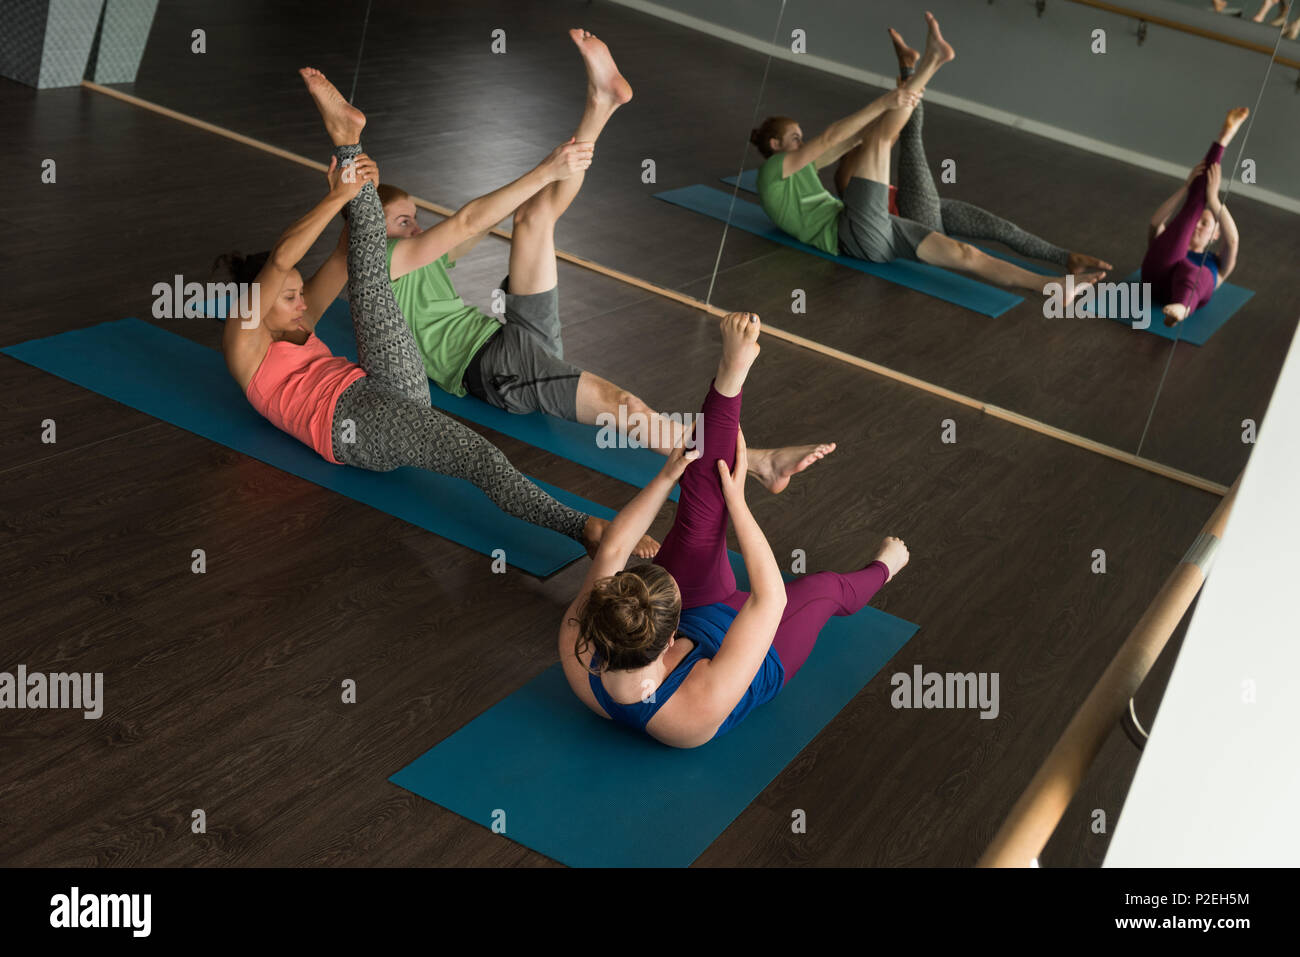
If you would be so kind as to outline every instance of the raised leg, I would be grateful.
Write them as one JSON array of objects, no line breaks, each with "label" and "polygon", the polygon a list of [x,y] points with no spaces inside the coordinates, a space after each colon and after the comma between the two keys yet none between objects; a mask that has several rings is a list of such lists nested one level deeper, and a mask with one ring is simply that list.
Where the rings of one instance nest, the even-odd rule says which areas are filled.
[{"label": "raised leg", "polygon": [[[367,374],[384,387],[420,404],[429,405],[428,380],[415,339],[397,304],[389,279],[386,261],[386,229],[384,215],[374,184],[368,181],[346,207],[349,227],[348,266],[348,293],[358,350],[358,361]],[[363,114],[348,104],[320,71],[308,67],[299,71],[323,119],[341,167],[361,155],[359,136],[366,120]]]},{"label": "raised leg", "polygon": [[[684,426],[682,422],[660,414],[634,394],[599,376],[584,371],[579,381],[577,396],[578,421],[595,426],[602,415],[613,415],[616,421],[626,420],[630,424],[645,423],[640,432],[653,450],[666,456],[681,443]],[[835,442],[772,449],[748,448],[749,474],[771,491],[778,494],[787,487],[791,478],[835,450]],[[654,429],[648,423],[657,419]]]},{"label": "raised leg", "polygon": [[[1178,213],[1167,223],[1165,228],[1149,245],[1142,267],[1143,281],[1158,283],[1185,257],[1198,221],[1206,205],[1206,173],[1202,172],[1188,184],[1185,200]],[[1225,147],[1217,141],[1212,143],[1203,160],[1207,167],[1219,163]]]},{"label": "raised leg", "polygon": [[[863,148],[850,175],[885,183],[889,182],[889,153],[894,141],[900,138],[901,132],[913,115],[913,109],[889,110],[867,129],[871,136],[863,140]],[[917,62],[915,72],[901,84],[904,89],[921,92],[941,67],[955,58],[953,47],[942,37],[937,20],[927,12],[928,35],[925,51]]]},{"label": "raised leg", "polygon": [[757,317],[733,312],[722,319],[723,355],[702,407],[702,455],[687,466],[679,483],[680,497],[673,526],[654,560],[672,574],[680,589],[683,609],[722,601],[737,592],[735,578],[727,555],[726,538],[728,515],[716,464],[720,459],[734,468],[737,433],[740,428],[741,394],[746,375],[759,350],[757,341],[760,325]]},{"label": "raised leg", "polygon": [[[577,195],[586,176],[583,171],[565,179],[551,183],[518,208],[515,214],[509,267],[511,292],[522,295],[547,291],[557,285],[554,239],[555,224]],[[574,137],[580,143],[595,142],[609,119],[617,108],[632,99],[632,89],[619,72],[606,45],[591,33],[575,28],[569,34],[583,57],[587,72],[587,96],[585,109]]]},{"label": "raised leg", "polygon": [[[945,232],[939,197],[924,149],[923,137],[924,103],[918,103],[899,133],[898,179],[897,203],[900,216],[920,223],[934,231]],[[905,85],[913,75],[921,55],[905,43],[898,31],[891,29],[889,33],[899,62],[899,86]]]}]

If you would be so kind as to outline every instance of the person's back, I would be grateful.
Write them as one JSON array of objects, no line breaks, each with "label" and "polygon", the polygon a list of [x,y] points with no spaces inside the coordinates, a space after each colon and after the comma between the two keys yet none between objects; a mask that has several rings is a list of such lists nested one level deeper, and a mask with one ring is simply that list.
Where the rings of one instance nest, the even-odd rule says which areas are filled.
[{"label": "person's back", "polygon": [[[734,621],[738,610],[725,602],[682,610],[678,631],[680,638],[692,640],[693,646],[655,688],[645,688],[635,702],[621,703],[606,689],[599,674],[587,673],[593,695],[612,720],[644,732],[666,743],[697,736],[699,728],[690,708],[682,706],[692,690],[688,683],[697,665],[712,659],[719,651],[728,629]],[[773,648],[767,654],[745,693],[722,723],[712,733],[710,740],[730,730],[758,706],[774,698],[784,685],[786,671]],[[665,712],[665,706],[687,685],[676,707]],[[601,661],[599,651],[593,651],[591,658],[591,668],[599,668]]]},{"label": "person's back", "polygon": [[809,163],[787,178],[783,176],[784,152],[777,152],[768,158],[757,171],[757,187],[763,209],[778,227],[798,239],[832,255],[839,254],[838,221],[844,204],[826,189],[817,175],[815,164]]}]

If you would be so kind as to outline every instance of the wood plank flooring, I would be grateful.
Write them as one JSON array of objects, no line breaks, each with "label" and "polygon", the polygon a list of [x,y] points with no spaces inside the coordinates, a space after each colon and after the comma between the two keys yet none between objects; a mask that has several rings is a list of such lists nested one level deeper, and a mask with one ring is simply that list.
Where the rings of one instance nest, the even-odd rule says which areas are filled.
[{"label": "wood plank flooring", "polygon": [[[98,722],[65,712],[5,711],[0,727],[7,769],[0,792],[0,862],[13,865],[549,865],[553,862],[387,783],[386,777],[552,664],[556,622],[585,573],[581,562],[542,582],[521,573],[489,576],[483,556],[5,357],[0,359],[3,548],[0,552],[0,669],[104,671],[108,709]],[[776,498],[755,490],[750,499],[778,557],[806,548],[811,569],[857,567],[885,533],[905,537],[913,563],[874,603],[922,630],[698,860],[701,865],[972,865],[1086,693],[1215,506],[1216,498],[1067,446],[771,339],[746,388],[745,429],[754,444],[836,440],[841,448]],[[59,182],[0,194],[0,222],[11,239],[0,272],[7,294],[0,342],[8,344],[149,311],[152,285],[178,272],[199,279],[222,250],[264,248],[321,194],[319,174],[81,89],[38,92],[0,80],[0,112],[24,170],[56,156]],[[482,23],[516,14],[507,97],[477,74],[415,117],[408,80],[438,64],[454,22],[378,2],[366,47],[383,60],[360,75],[376,135],[406,187],[442,202],[457,203],[545,153],[548,130],[565,129],[580,91],[571,50],[543,46],[534,32],[589,14],[597,31],[637,27],[616,53],[684,64],[637,89],[667,117],[690,104],[688,63],[726,75],[753,55],[614,7],[480,5]],[[695,409],[716,363],[717,330],[697,312],[572,266],[559,268],[567,355],[669,412]],[[717,241],[658,201],[629,202],[636,185],[595,170],[560,230],[559,245],[683,289],[709,274]],[[261,135],[287,148],[324,153],[314,117],[294,81],[260,94],[255,71],[231,70],[230,59],[198,82],[171,72],[172,106]],[[1002,714],[992,722],[968,712],[893,710],[889,676],[919,663],[927,670],[999,672]],[[1105,806],[1113,826],[1137,753],[1109,743],[1042,863],[1097,864],[1107,837],[1080,834],[1090,807]],[[628,501],[632,488],[497,434],[487,433],[522,470],[613,507]],[[314,62],[345,68],[344,27],[316,24],[287,52],[253,29],[259,14],[234,4],[205,22],[262,45],[237,56],[279,65],[338,39],[338,51]],[[1010,327],[1001,343],[1006,393],[1071,413],[1068,389],[1045,390],[1044,353]],[[739,151],[663,126],[665,148],[695,163],[662,189],[725,172]],[[507,245],[490,239],[455,271],[464,298],[482,303],[505,272]],[[1098,427],[1124,403],[1093,384],[1110,373],[1132,399],[1131,375],[1082,341],[1076,384],[1099,402]],[[195,21],[183,5],[161,13],[135,93],[162,92],[165,71],[151,59],[165,32]],[[458,141],[462,97],[477,97],[497,127]],[[725,277],[750,269],[752,294],[780,286],[729,241]],[[159,325],[216,349],[218,323],[159,320]],[[911,295],[899,305],[938,325],[933,301]],[[923,361],[972,349],[971,337],[952,336]],[[644,152],[630,128],[600,154]],[[845,277],[827,274],[821,295],[853,299]],[[58,421],[58,445],[38,442],[42,419]],[[342,679],[358,682],[359,704],[339,704]],[[1107,549],[1109,574],[1090,574],[1091,551]],[[209,833],[189,833],[192,809],[207,810]],[[808,834],[790,834],[791,809],[807,811]],[[190,574],[190,551],[207,551],[208,574]],[[413,59],[405,43],[428,39],[428,62]],[[940,443],[941,421],[956,420],[958,443]],[[720,82],[711,94],[742,103],[742,90]],[[310,269],[335,242],[331,231],[306,261]],[[485,162],[478,141],[505,151]],[[1079,209],[1082,229],[1106,228]]]}]

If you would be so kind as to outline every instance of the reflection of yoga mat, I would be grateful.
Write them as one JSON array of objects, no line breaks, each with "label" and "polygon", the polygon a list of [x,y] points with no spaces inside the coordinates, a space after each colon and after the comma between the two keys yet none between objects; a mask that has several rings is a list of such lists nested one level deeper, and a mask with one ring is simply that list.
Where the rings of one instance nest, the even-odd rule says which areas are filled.
[{"label": "reflection of yoga mat", "polygon": [[992,317],[997,317],[1023,301],[1021,297],[978,281],[921,262],[900,259],[886,264],[874,263],[850,257],[829,254],[795,239],[772,223],[759,205],[737,199],[733,210],[731,194],[702,184],[654,194],[657,198],[711,217],[774,242],[817,255],[843,265]]},{"label": "reflection of yoga mat", "polygon": [[[568,421],[539,413],[515,414],[499,409],[471,396],[455,397],[430,381],[430,398],[434,407],[492,429],[639,488],[645,487],[658,473],[666,460],[654,451],[644,448],[601,448],[597,443],[598,427]],[[337,299],[322,316],[314,330],[336,355],[343,355],[356,362],[356,341],[348,303]],[[670,499],[678,500],[678,490],[674,488]]]},{"label": "reflection of yoga mat", "polygon": [[[539,576],[550,575],[586,553],[578,543],[554,531],[534,526],[504,513],[471,483],[416,468],[400,468],[391,472],[376,472],[328,463],[307,446],[273,426],[253,409],[228,373],[222,354],[142,321],[130,317],[11,346],[0,351],[57,376],[399,518],[486,555],[504,548],[507,564]],[[586,513],[609,517],[612,513],[557,488],[538,483],[557,499]]]},{"label": "reflection of yoga mat", "polygon": [[[1063,272],[1063,268],[1051,268],[1039,263],[1021,259],[1004,251],[971,241],[973,245],[989,255],[1003,260],[1033,272],[1047,276],[1058,275]],[[722,181],[734,186],[739,179],[740,189],[757,194],[757,170],[745,170],[739,178],[733,176],[723,177]],[[891,213],[898,215],[894,200],[896,187],[890,186]]]},{"label": "reflection of yoga mat", "polygon": [[[484,826],[504,825],[504,836],[571,866],[688,866],[914,635],[919,627],[870,607],[855,615],[830,619],[805,665],[775,699],[759,707],[731,731],[695,750],[674,749],[595,715],[574,696],[558,662],[391,777],[390,781]],[[741,574],[739,556],[732,554],[733,564]]]},{"label": "reflection of yoga mat", "polygon": [[[1208,303],[1188,316],[1179,326],[1171,328],[1164,325],[1164,318],[1161,311],[1165,304],[1152,300],[1151,308],[1150,325],[1147,329],[1133,331],[1146,332],[1171,340],[1176,340],[1200,347],[1247,302],[1255,295],[1252,291],[1225,281],[1214,293]],[[1099,298],[1097,312],[1099,316],[1121,322],[1131,328],[1132,318],[1109,315],[1108,302]],[[1130,284],[1130,291],[1136,296],[1135,284],[1140,284],[1140,268],[1121,281]]]}]

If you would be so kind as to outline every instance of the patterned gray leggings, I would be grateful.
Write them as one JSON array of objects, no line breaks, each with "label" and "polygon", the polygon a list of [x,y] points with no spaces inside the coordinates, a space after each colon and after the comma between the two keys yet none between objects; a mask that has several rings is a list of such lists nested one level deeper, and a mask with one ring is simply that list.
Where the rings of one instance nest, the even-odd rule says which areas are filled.
[{"label": "patterned gray leggings", "polygon": [[[478,434],[430,407],[428,379],[414,337],[396,302],[387,274],[385,218],[374,184],[366,183],[349,205],[348,290],[360,364],[368,375],[349,386],[338,399],[332,425],[334,456],[343,463],[373,471],[390,471],[401,466],[414,466],[470,481],[507,513],[579,540],[589,517],[558,502],[516,470],[501,451]],[[361,154],[359,144],[335,148],[340,164]]]},{"label": "patterned gray leggings", "polygon": [[1064,266],[1068,265],[1069,251],[1054,245],[983,209],[959,200],[939,198],[927,160],[922,139],[923,104],[918,104],[899,136],[898,183],[897,200],[900,216],[917,222],[935,231],[975,240],[993,240],[1004,244],[1021,255]]}]

